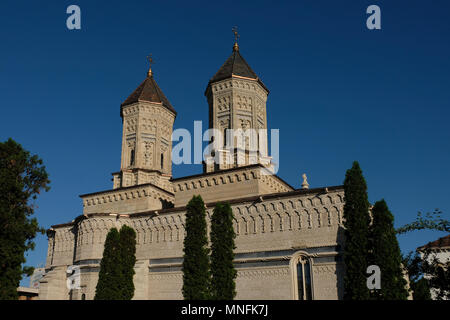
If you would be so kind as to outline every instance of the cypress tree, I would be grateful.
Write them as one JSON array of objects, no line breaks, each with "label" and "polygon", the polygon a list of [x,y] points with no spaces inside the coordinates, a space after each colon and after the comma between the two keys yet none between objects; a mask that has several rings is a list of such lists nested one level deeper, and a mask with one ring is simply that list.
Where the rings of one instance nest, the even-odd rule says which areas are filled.
[{"label": "cypress tree", "polygon": [[211,282],[211,290],[212,298],[218,300],[232,300],[236,294],[235,285],[236,271],[233,264],[235,246],[234,241],[235,235],[232,222],[233,220],[233,211],[228,203],[224,204],[220,203],[215,206],[211,221],[211,231],[210,235],[211,241],[211,273],[212,277]]},{"label": "cypress tree", "polygon": [[185,222],[186,236],[184,240],[184,253],[182,269],[183,273],[183,284],[182,291],[185,300],[205,300],[210,298],[210,264],[208,255],[209,253],[207,234],[206,215],[204,202],[200,196],[194,196],[187,205],[186,220]]},{"label": "cypress tree", "polygon": [[345,244],[344,251],[344,259],[346,271],[344,279],[344,299],[349,300],[368,300],[370,297],[366,282],[366,276],[368,256],[368,242],[370,217],[369,214],[369,203],[367,193],[367,186],[358,162],[355,161],[351,169],[347,170],[344,185],[345,200],[344,209]]},{"label": "cypress tree", "polygon": [[371,291],[372,298],[378,300],[406,300],[408,297],[408,292],[406,288],[406,281],[402,269],[402,258],[394,227],[394,218],[387,205],[383,199],[374,204],[372,211],[373,222],[370,228],[371,234],[371,259],[370,263],[379,266],[381,273],[381,289]]},{"label": "cypress tree", "polygon": [[99,277],[96,288],[96,292],[94,300],[118,300],[122,299],[120,292],[120,288],[122,283],[121,267],[120,242],[120,236],[118,231],[116,228],[112,228],[107,235],[105,242],[103,256],[100,265]]},{"label": "cypress tree", "polygon": [[135,289],[133,279],[135,273],[134,268],[136,260],[135,254],[136,252],[136,234],[133,228],[123,225],[120,230],[120,250],[121,270],[122,268],[120,291],[121,295],[121,299],[126,300],[130,300],[133,298]]}]

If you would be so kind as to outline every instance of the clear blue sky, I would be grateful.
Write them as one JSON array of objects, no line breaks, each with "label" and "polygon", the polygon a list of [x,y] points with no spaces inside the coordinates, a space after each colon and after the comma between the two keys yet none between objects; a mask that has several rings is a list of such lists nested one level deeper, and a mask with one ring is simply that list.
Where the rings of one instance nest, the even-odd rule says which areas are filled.
[{"label": "clear blue sky", "polygon": [[[397,226],[413,221],[418,211],[424,212],[439,208],[449,217],[450,133],[448,123],[450,116],[450,1],[319,1],[92,1],[4,1],[0,3],[0,100],[1,106],[0,141],[11,137],[44,160],[51,179],[51,191],[39,197],[36,216],[44,227],[69,221],[82,213],[82,204],[77,195],[112,188],[111,173],[119,170],[120,162],[122,124],[119,113],[120,104],[144,79],[147,69],[146,55],[152,51],[155,60],[154,71],[157,82],[178,112],[174,127],[193,129],[193,120],[202,120],[207,127],[208,110],[204,92],[208,81],[231,53],[233,38],[231,26],[239,26],[241,53],[271,91],[267,105],[269,128],[280,128],[280,176],[296,187],[300,186],[302,173],[306,172],[312,187],[342,184],[345,173],[355,159],[359,161],[366,177],[371,203],[384,197],[395,216]],[[401,250],[408,251],[445,234],[434,232],[418,232],[400,238]],[[369,31],[366,27],[366,7],[371,4],[380,5],[382,12],[382,31]],[[70,32],[66,27],[66,8],[71,4],[80,5],[82,14],[82,30]],[[47,245],[45,236],[38,236],[36,250],[28,254],[28,264],[35,265],[45,262]],[[201,166],[174,166],[174,177],[202,172]]]}]

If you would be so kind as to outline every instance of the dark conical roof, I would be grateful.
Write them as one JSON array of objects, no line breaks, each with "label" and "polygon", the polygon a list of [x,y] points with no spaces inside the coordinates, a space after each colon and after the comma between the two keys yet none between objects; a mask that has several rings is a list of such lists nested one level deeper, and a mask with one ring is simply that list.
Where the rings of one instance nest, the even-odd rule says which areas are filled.
[{"label": "dark conical roof", "polygon": [[176,115],[177,114],[175,110],[161,90],[154,79],[152,74],[150,73],[147,77],[134,91],[121,105],[122,107],[140,101],[152,102],[156,103],[160,103]]},{"label": "dark conical roof", "polygon": [[232,77],[233,75],[252,79],[258,81],[261,85],[265,89],[269,92],[267,88],[241,55],[237,46],[235,45],[232,53],[230,56],[221,67],[214,76],[210,79],[209,84],[223,80]]}]

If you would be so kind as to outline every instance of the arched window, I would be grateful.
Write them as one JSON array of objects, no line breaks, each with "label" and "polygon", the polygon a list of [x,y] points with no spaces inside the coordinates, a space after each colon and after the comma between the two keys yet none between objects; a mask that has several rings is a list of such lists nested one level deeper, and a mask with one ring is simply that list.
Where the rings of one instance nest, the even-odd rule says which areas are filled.
[{"label": "arched window", "polygon": [[81,297],[81,300],[86,300],[86,295],[83,293]]},{"label": "arched window", "polygon": [[311,260],[306,254],[302,253],[295,253],[292,258],[290,263],[293,279],[293,298],[297,300],[313,300],[313,282],[312,275]]},{"label": "arched window", "polygon": [[297,275],[298,295],[298,299],[301,300],[310,300],[312,299],[311,288],[311,271],[309,259],[302,259],[298,261],[297,266]]}]

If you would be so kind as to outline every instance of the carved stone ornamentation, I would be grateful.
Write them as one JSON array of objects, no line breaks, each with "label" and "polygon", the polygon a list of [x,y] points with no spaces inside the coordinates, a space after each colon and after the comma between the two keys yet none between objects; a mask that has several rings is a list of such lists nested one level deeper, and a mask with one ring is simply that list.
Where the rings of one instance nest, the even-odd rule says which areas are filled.
[{"label": "carved stone ornamentation", "polygon": [[[244,159],[243,163],[230,163],[225,166],[205,158],[205,173],[185,177],[171,178],[172,130],[176,112],[157,84],[150,68],[145,80],[121,105],[121,116],[123,120],[122,157],[120,172],[113,173],[114,189],[82,195],[83,214],[66,223],[52,226],[48,233],[48,249],[45,269],[47,273],[41,281],[38,299],[81,299],[81,293],[87,299],[94,298],[106,236],[110,229],[127,225],[136,230],[135,299],[182,299],[183,276],[182,272],[183,248],[186,232],[185,225],[186,205],[194,195],[200,195],[207,206],[206,224],[209,232],[215,203],[229,202],[234,217],[236,281],[237,299],[298,299],[300,285],[305,286],[305,270],[310,271],[311,299],[342,299],[342,249],[344,242],[342,228],[344,197],[343,187],[334,187],[309,189],[305,175],[301,188],[292,186],[269,170],[271,157],[258,155],[255,164],[250,164],[253,155],[239,150],[217,150],[217,159]],[[232,54],[227,61],[209,82],[205,94],[210,107],[209,122],[213,129],[267,129],[266,114],[267,88],[242,57],[236,42]],[[81,291],[67,289],[67,267],[81,266]],[[256,151],[262,151],[260,146],[268,143],[264,139]]]}]

